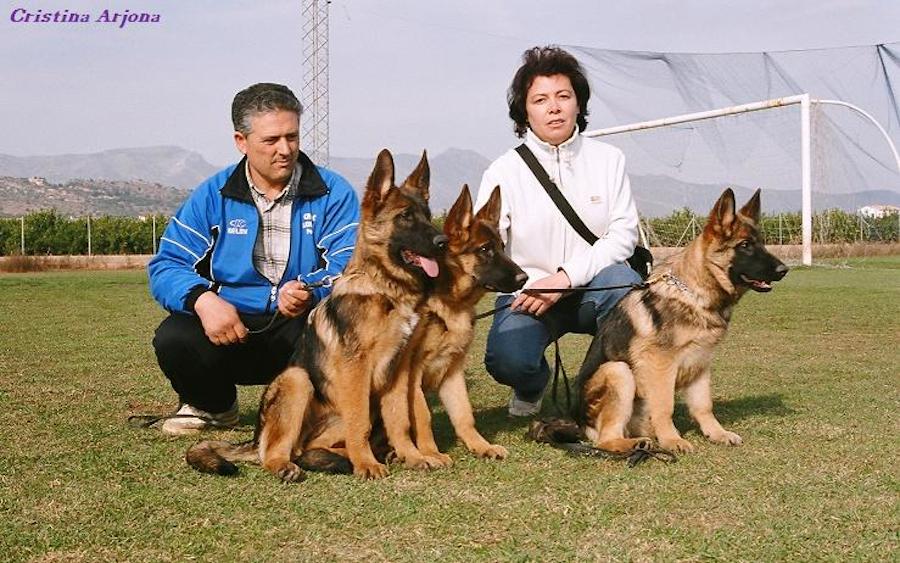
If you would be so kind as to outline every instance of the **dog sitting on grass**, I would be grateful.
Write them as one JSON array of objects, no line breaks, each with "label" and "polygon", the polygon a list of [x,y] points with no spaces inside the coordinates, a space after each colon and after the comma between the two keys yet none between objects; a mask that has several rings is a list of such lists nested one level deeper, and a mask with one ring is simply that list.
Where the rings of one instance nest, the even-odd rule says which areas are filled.
[{"label": "dog sitting on grass", "polygon": [[694,446],[681,436],[672,421],[675,391],[682,391],[690,414],[708,440],[715,443],[736,446],[743,442],[740,436],[723,428],[714,415],[710,388],[713,351],[726,333],[735,305],[747,291],[766,292],[788,272],[788,268],[765,248],[759,232],[760,190],[737,212],[733,190],[726,189],[714,206],[702,234],[681,251],[657,266],[644,289],[634,290],[625,296],[604,320],[592,342],[577,379],[576,388],[578,396],[573,415],[584,434],[600,449],[615,452],[627,452],[639,447],[646,447],[653,437],[663,449],[678,452],[691,452]]}]

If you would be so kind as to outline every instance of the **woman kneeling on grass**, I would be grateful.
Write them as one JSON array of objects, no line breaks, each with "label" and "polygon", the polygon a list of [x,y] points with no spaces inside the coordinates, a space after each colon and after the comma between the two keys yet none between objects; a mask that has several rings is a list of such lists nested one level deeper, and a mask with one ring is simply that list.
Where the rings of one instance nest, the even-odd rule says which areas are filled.
[{"label": "woman kneeling on grass", "polygon": [[[641,282],[641,277],[624,262],[633,254],[638,238],[638,217],[625,170],[625,157],[619,149],[580,135],[585,128],[590,89],[582,67],[572,55],[557,47],[535,47],[524,53],[522,66],[517,71],[507,94],[509,111],[516,133],[583,222],[598,238],[592,245],[576,232],[549,196],[539,179],[514,148],[495,160],[483,175],[475,208],[483,207],[494,187],[500,185],[502,196],[500,230],[508,255],[530,276],[526,289],[615,286]],[[495,315],[489,332],[485,360],[486,369],[496,381],[513,388],[508,407],[510,416],[530,416],[538,414],[550,371],[543,351],[551,341],[566,333],[593,334],[602,319],[629,290],[621,289],[608,291],[565,293],[505,294],[497,297],[496,307],[513,304]]]}]

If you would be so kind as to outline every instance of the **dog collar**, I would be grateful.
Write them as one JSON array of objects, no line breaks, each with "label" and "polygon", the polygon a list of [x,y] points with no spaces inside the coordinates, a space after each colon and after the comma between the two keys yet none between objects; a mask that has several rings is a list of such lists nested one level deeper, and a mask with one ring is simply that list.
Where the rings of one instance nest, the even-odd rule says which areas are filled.
[{"label": "dog collar", "polygon": [[670,272],[665,272],[650,277],[646,283],[651,284],[656,283],[661,281],[666,283],[667,285],[675,287],[683,292],[693,296],[694,294],[687,284],[686,284],[676,276]]}]

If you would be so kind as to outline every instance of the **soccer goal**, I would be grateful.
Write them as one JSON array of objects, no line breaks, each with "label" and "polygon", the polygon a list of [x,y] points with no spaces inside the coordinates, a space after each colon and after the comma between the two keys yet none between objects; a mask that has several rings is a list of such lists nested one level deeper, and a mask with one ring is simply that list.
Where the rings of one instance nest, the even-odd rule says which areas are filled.
[{"label": "soccer goal", "polygon": [[[816,208],[851,207],[853,188],[858,191],[872,182],[855,176],[855,169],[847,164],[854,138],[847,139],[846,116],[842,116],[840,126],[822,108],[829,107],[850,110],[881,134],[896,166],[892,173],[900,173],[900,156],[888,133],[872,116],[857,106],[842,101],[812,99],[807,93],[584,132],[588,137],[607,137],[611,143],[625,151],[631,171],[634,160],[642,174],[631,179],[641,213],[659,216],[672,212],[676,218],[680,209],[691,215],[688,222],[680,222],[673,232],[657,234],[657,240],[676,241],[675,246],[696,235],[700,227],[691,212],[704,209],[704,203],[727,185],[742,185],[750,189],[764,187],[764,208],[774,211],[799,209],[803,265],[812,264],[814,195],[820,201]],[[718,180],[703,182],[696,178],[713,178]],[[645,224],[646,231],[654,230]]]}]

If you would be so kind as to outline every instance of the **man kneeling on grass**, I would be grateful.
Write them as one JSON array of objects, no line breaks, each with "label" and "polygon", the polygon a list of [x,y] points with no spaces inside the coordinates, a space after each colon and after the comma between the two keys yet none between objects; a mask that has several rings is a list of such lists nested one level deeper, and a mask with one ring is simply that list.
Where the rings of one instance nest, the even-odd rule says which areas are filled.
[{"label": "man kneeling on grass", "polygon": [[[332,171],[315,165],[299,149],[299,119],[303,107],[288,87],[265,83],[251,86],[235,95],[232,107],[235,144],[245,158],[201,183],[170,221],[160,241],[159,251],[149,264],[150,289],[155,299],[172,314],[158,327],[153,342],[159,365],[179,397],[178,415],[163,422],[162,432],[174,435],[196,432],[209,426],[228,427],[238,424],[236,384],[267,384],[285,368],[309,310],[330,292],[328,280],[339,276],[354,249],[359,209],[357,197],[347,181]],[[273,325],[258,333],[250,333],[268,326],[276,310],[281,313]]]}]

